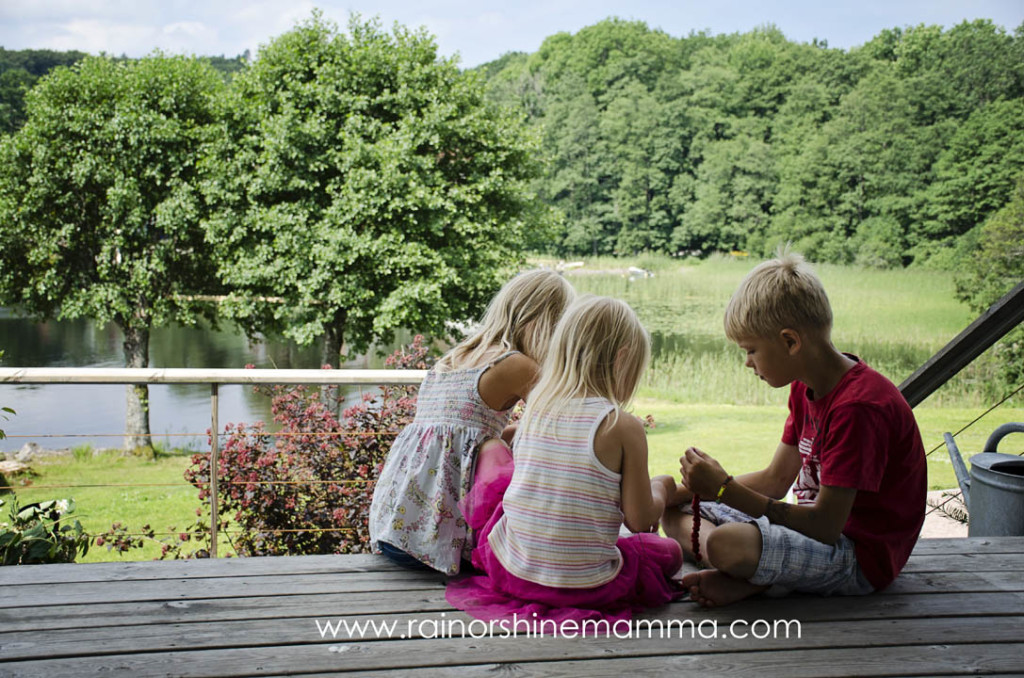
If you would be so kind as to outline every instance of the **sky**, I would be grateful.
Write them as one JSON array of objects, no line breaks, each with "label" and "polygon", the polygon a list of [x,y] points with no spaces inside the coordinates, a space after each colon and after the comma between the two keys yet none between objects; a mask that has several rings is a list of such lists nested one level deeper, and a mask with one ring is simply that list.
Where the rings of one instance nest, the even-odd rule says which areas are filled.
[{"label": "sky", "polygon": [[366,17],[377,16],[388,26],[396,21],[412,28],[423,26],[435,37],[442,56],[459,55],[463,67],[474,67],[512,51],[535,52],[546,37],[558,32],[574,33],[609,16],[642,21],[677,38],[705,29],[712,34],[744,32],[765,24],[775,24],[791,41],[825,40],[831,46],[847,49],[863,44],[883,29],[933,23],[948,28],[965,20],[986,18],[1012,32],[1024,22],[1024,0],[637,0],[613,2],[606,0],[375,0],[249,0],[0,0],[0,46],[9,49],[41,49],[70,50],[140,57],[158,48],[164,52],[233,57],[248,49],[254,55],[259,47],[310,16],[314,8],[320,8],[326,17],[344,26],[353,11]]}]

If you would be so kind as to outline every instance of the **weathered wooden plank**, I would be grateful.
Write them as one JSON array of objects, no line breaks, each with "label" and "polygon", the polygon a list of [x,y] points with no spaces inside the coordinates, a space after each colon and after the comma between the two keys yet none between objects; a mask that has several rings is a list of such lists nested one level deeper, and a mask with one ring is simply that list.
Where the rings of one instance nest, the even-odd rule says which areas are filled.
[{"label": "weathered wooden plank", "polygon": [[[280,596],[343,592],[412,591],[444,589],[445,579],[441,574],[421,574],[407,570],[398,572],[366,573],[324,573],[297,575],[278,575],[222,577],[215,578],[197,577],[180,579],[74,582],[76,583],[22,585],[4,588],[0,594],[0,605],[7,607],[35,607],[54,604],[66,605],[99,603],[117,599],[122,602],[135,601],[161,601],[259,596]],[[59,596],[54,596],[55,586],[59,592]]]},{"label": "weathered wooden plank", "polygon": [[[134,580],[128,581],[67,583],[58,585],[22,585],[3,589],[0,602],[4,608],[86,605],[117,600],[122,603],[152,601],[159,602],[232,598],[280,597],[313,594],[434,591],[444,588],[444,579],[439,575],[421,575],[412,571],[378,573],[310,574],[302,576],[274,576],[219,578],[191,578],[154,582]],[[994,572],[948,571],[904,572],[883,594],[890,593],[1024,591],[1024,577],[1021,570],[1002,569]],[[268,606],[278,604],[279,600],[266,601]]]},{"label": "weathered wooden plank", "polygon": [[[164,578],[152,580],[139,578],[143,571],[136,569],[134,577],[129,579],[97,580],[63,583],[36,579],[33,584],[4,585],[0,590],[0,607],[35,606],[56,603],[98,603],[111,600],[132,601],[244,596],[271,590],[277,595],[406,589],[420,590],[443,586],[444,576],[434,573],[419,573],[399,568],[376,571],[364,567],[329,570],[324,572],[270,573],[263,562],[256,564],[255,570],[269,573],[250,576],[251,569],[239,561],[233,575],[207,576],[206,569],[194,568],[188,578]],[[965,554],[956,555],[937,554],[913,558],[907,565],[902,576],[930,573],[941,575],[948,572],[999,573],[1017,572],[1024,582],[1024,556],[1016,554]],[[60,585],[60,597],[53,596],[53,587]],[[957,584],[957,590],[968,590]]]},{"label": "weathered wooden plank", "polygon": [[127,638],[115,628],[69,630],[61,632],[4,634],[0,639],[0,662],[65,659],[165,651],[353,643],[343,651],[359,653],[361,668],[374,669],[430,665],[421,656],[440,641],[455,653],[472,653],[481,642],[486,644],[488,662],[547,661],[598,659],[608,655],[639,656],[778,649],[844,647],[872,648],[899,645],[931,645],[939,638],[955,638],[956,643],[989,642],[1018,642],[1024,617],[1005,618],[997,627],[983,619],[873,620],[858,622],[833,622],[779,625],[775,631],[753,619],[732,627],[709,620],[699,624],[617,626],[612,635],[586,638],[537,636],[523,627],[515,637],[498,626],[488,637],[482,623],[443,617],[435,614],[429,618],[394,620],[394,625],[370,627],[364,632],[350,633],[350,626],[333,636],[309,618],[286,625],[269,621],[257,621],[143,627]]},{"label": "weathered wooden plank", "polygon": [[1000,553],[1024,554],[1024,537],[970,537],[966,538],[941,538],[919,539],[911,556],[911,560],[923,556],[940,554],[945,555],[954,555],[961,554],[982,555]]},{"label": "weathered wooden plank", "polygon": [[[255,615],[294,607],[292,597],[321,594],[334,596],[334,607],[342,605],[349,594],[380,592],[382,597],[370,599],[386,605],[385,611],[395,612],[407,593],[414,596],[443,590],[443,581],[437,576],[405,571],[394,571],[377,574],[351,573],[338,575],[274,576],[205,579],[163,580],[156,584],[142,581],[70,583],[50,586],[25,585],[3,589],[0,630],[5,629],[5,621],[19,618],[18,608],[29,608],[24,618],[38,619],[48,605],[60,607],[51,615],[69,620],[92,616],[114,599],[120,605],[149,602],[157,604],[160,609],[191,609],[190,600],[202,609],[214,608],[219,598],[246,598]],[[889,588],[877,595],[925,593],[1024,591],[1024,580],[1019,571],[1005,570],[994,572],[905,572]]]},{"label": "weathered wooden plank", "polygon": [[[106,563],[35,565],[0,568],[0,585],[71,582],[174,579],[191,576],[222,577],[321,573],[405,571],[383,557],[359,554],[207,559],[175,561],[138,561]],[[919,540],[911,557],[911,564],[923,556],[964,554],[971,556],[982,556],[994,554],[1024,554],[1024,537],[975,537],[971,538]]]},{"label": "weathered wooden plank", "polygon": [[[123,628],[126,634],[135,633],[133,627],[142,625],[253,620],[275,620],[286,623],[298,618],[319,617],[325,619],[362,616],[388,620],[395,615],[422,615],[429,612],[456,614],[440,590],[413,595],[406,593],[337,594],[306,596],[212,599],[207,600],[56,606],[37,608],[0,609],[0,632],[78,629],[88,626],[114,626]],[[677,602],[641,616],[648,619],[708,618],[726,622],[738,619],[798,619],[803,622],[960,616],[996,616],[1019,615],[1024,608],[1024,592],[994,592],[990,593],[944,593],[876,595],[847,599],[795,596],[779,599],[759,597],[720,609],[702,610],[690,602]]]},{"label": "weathered wooden plank", "polygon": [[902,572],[933,572],[960,571],[983,572],[1015,571],[1024,572],[1024,557],[1020,554],[988,554],[982,555],[966,554],[948,555],[936,554],[909,560]]},{"label": "weathered wooden plank", "polygon": [[[233,558],[211,560],[159,561],[20,566],[11,568],[0,568],[0,585],[7,586],[25,584],[74,582],[176,579],[189,576],[217,577],[362,572],[406,572],[380,556],[350,554],[313,556]],[[979,538],[919,540],[908,566],[920,570],[939,567],[931,558],[937,555],[948,556],[963,555],[976,558],[997,554],[1024,554],[1024,537]]]},{"label": "weathered wooden plank", "polygon": [[[767,675],[822,676],[939,675],[954,673],[986,673],[1024,670],[1024,642],[916,644],[871,648],[868,653],[863,646],[715,652],[701,652],[699,642],[691,648],[680,648],[678,639],[651,640],[652,656],[623,656],[644,641],[616,638],[595,649],[596,640],[562,639],[551,642],[551,659],[534,660],[532,648],[543,643],[537,639],[511,639],[511,652],[499,652],[502,642],[494,639],[443,641],[443,650],[434,640],[394,641],[359,644],[329,644],[279,646],[263,648],[237,648],[23,661],[0,664],[0,669],[23,678],[65,676],[81,678],[110,675],[195,677],[218,676],[281,675],[358,671],[362,676],[375,668],[397,669],[420,676],[470,676],[492,674],[497,671],[514,671],[517,676],[610,676],[659,674],[763,676]],[[589,652],[597,654],[582,660],[576,657]],[[411,646],[400,652],[397,646]]]},{"label": "weathered wooden plank", "polygon": [[71,582],[173,579],[192,576],[217,577],[231,577],[243,574],[251,576],[262,575],[290,575],[324,573],[410,571],[393,564],[382,556],[358,554],[324,555],[206,559],[168,561],[143,561],[34,565],[0,568],[0,585]]},{"label": "weathered wooden plank", "polygon": [[904,572],[888,587],[878,594],[881,595],[917,593],[980,592],[992,592],[996,591],[1019,592],[1024,591],[1024,576],[1018,571],[980,572]]},{"label": "weathered wooden plank", "polygon": [[697,616],[710,616],[722,622],[755,619],[776,620],[797,619],[803,622],[822,621],[851,621],[869,619],[908,619],[945,616],[952,617],[986,617],[994,619],[999,617],[1020,615],[1024,609],[1024,592],[994,592],[990,593],[945,593],[874,595],[852,598],[793,595],[783,598],[756,597],[724,608],[705,610],[693,607],[688,611],[681,607],[692,603],[675,603],[643,616],[653,618],[667,618],[680,615]]},{"label": "weathered wooden plank", "polygon": [[[345,652],[359,652],[363,669],[424,665],[423,652],[444,641],[447,651],[472,653],[481,642],[486,642],[490,662],[506,662],[598,658],[606,656],[642,656],[779,649],[845,647],[871,648],[898,645],[930,645],[938,639],[955,638],[957,643],[986,642],[1018,642],[1024,616],[1004,617],[994,626],[988,618],[943,618],[786,623],[773,628],[752,618],[735,625],[711,619],[696,619],[688,625],[677,619],[615,627],[612,636],[582,638],[538,636],[527,626],[522,627],[514,638],[498,626],[488,638],[483,636],[488,627],[465,616],[434,613],[417,617],[408,616],[387,621],[355,617],[335,620],[297,619],[287,624],[272,620],[140,626],[128,637],[120,627],[81,628],[42,633],[28,631],[0,635],[0,662],[192,650],[353,643]],[[566,650],[566,641],[578,642],[580,646]]]},{"label": "weathered wooden plank", "polygon": [[203,620],[284,619],[314,615],[327,616],[346,614],[393,614],[452,609],[444,597],[444,589],[410,592],[332,593],[328,594],[168,601],[114,602],[83,605],[51,605],[38,607],[0,608],[0,631],[39,629],[75,628],[87,624],[128,625],[177,623]]}]

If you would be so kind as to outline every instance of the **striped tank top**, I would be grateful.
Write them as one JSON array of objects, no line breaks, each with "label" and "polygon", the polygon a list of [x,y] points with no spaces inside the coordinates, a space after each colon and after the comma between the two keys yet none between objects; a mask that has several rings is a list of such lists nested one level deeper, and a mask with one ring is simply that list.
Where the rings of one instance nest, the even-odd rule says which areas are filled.
[{"label": "striped tank top", "polygon": [[621,475],[606,468],[595,456],[593,444],[598,427],[615,406],[605,398],[574,399],[557,417],[542,415],[529,431],[521,431],[514,444],[514,474],[503,501],[504,514],[495,525],[488,540],[492,550],[508,572],[519,578],[546,586],[564,588],[595,588],[615,579],[621,567],[621,555],[616,545],[622,520],[620,492]]}]

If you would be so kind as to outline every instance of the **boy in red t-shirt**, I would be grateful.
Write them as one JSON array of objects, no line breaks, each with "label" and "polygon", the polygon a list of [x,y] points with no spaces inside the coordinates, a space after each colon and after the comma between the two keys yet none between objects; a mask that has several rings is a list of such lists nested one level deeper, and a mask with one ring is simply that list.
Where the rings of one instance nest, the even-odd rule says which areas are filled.
[{"label": "boy in red t-shirt", "polygon": [[[832,309],[820,281],[798,254],[786,253],[757,267],[742,282],[725,311],[725,334],[746,352],[746,366],[773,387],[790,386],[789,413],[781,441],[768,468],[733,479],[715,459],[693,447],[680,460],[683,481],[662,521],[666,534],[678,540],[691,560],[693,515],[686,513],[693,491],[701,497],[700,550],[710,568],[684,576],[681,583],[702,606],[724,605],[773,587],[782,592],[792,590],[829,595],[862,595],[889,585],[905,564],[923,525],[926,493],[926,462],[920,435],[909,405],[891,382],[854,356],[839,352],[831,342]],[[797,504],[780,502],[792,486]]]}]

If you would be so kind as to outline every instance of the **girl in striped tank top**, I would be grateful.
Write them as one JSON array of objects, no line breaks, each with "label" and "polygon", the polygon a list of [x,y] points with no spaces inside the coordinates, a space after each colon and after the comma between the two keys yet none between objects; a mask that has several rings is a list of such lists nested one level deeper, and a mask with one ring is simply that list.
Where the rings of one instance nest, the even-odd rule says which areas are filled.
[{"label": "girl in striped tank top", "polygon": [[458,504],[470,487],[477,456],[482,448],[507,457],[507,447],[501,439],[508,423],[510,408],[526,395],[536,378],[556,323],[576,294],[560,274],[547,269],[521,273],[507,283],[490,303],[480,328],[440,359],[419,388],[415,419],[396,437],[375,486],[369,517],[371,548],[399,564],[414,568],[431,568],[447,574],[457,574],[463,557],[469,559],[473,538]]},{"label": "girl in striped tank top", "polygon": [[[671,476],[648,477],[646,440],[642,422],[622,409],[632,398],[650,355],[649,337],[631,308],[621,300],[590,296],[576,301],[559,323],[536,387],[532,390],[513,445],[513,459],[504,467],[481,471],[465,505],[467,520],[480,531],[472,563],[486,574],[449,582],[447,594],[450,603],[482,619],[629,620],[633,611],[666,603],[682,594],[671,582],[683,563],[679,542],[652,534],[676,485]],[[622,524],[635,534],[620,538]]]}]

